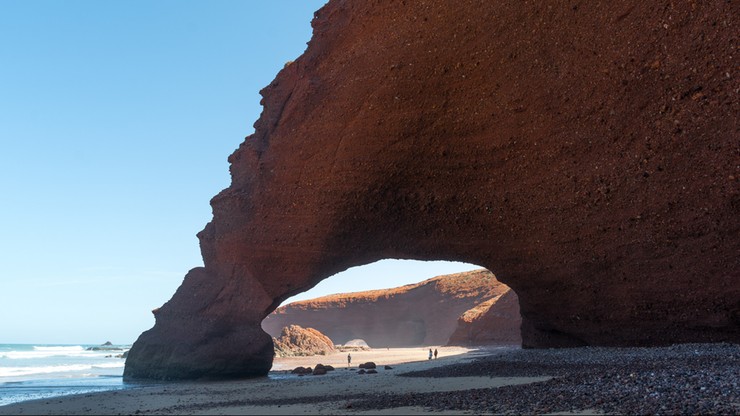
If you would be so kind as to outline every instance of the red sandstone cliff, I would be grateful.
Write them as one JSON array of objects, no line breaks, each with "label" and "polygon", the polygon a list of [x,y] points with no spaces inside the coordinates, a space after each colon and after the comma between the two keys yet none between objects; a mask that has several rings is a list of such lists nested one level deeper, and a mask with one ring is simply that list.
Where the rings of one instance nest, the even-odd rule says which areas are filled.
[{"label": "red sandstone cliff", "polygon": [[455,330],[450,336],[447,345],[468,345],[511,344],[519,345],[521,341],[520,331],[521,321],[518,298],[514,291],[510,289],[482,303],[467,311],[458,318]]},{"label": "red sandstone cliff", "polygon": [[[482,269],[474,271],[435,277],[416,284],[390,289],[331,295],[310,300],[295,302],[279,308],[264,319],[262,326],[267,333],[276,336],[284,327],[292,324],[315,328],[330,337],[335,343],[342,344],[352,339],[360,338],[366,341],[370,347],[403,347],[425,345],[444,345],[458,326],[458,317],[481,303],[500,296],[511,289],[500,283],[490,271]],[[507,339],[519,339],[519,327],[518,304],[514,304],[516,314],[510,318],[517,323],[500,328],[512,332],[501,336]]]},{"label": "red sandstone cliff", "polygon": [[465,261],[490,269],[520,297],[523,347],[552,347],[582,345],[655,345],[683,342],[740,341],[740,108],[737,54],[739,3],[730,1],[454,1],[331,0],[313,19],[314,35],[305,53],[284,68],[262,92],[264,109],[253,134],[230,156],[232,184],[211,200],[214,217],[199,235],[205,267],[191,270],[171,300],[156,311],[156,326],[141,335],[131,349],[124,373],[127,378],[239,377],[268,373],[273,355],[271,339],[259,325],[282,301],[347,268],[389,258]]}]

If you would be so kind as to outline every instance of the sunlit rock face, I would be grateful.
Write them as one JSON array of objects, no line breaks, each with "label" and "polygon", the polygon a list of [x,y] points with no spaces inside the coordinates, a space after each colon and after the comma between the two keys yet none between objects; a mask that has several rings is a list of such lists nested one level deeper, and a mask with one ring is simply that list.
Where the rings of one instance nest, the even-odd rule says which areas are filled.
[{"label": "sunlit rock face", "polygon": [[301,356],[325,355],[335,352],[334,343],[331,339],[316,329],[308,327],[304,328],[298,325],[291,324],[282,328],[272,341],[275,349],[276,356],[280,357]]},{"label": "sunlit rock face", "polygon": [[507,288],[504,292],[468,310],[457,319],[457,324],[454,331],[449,337],[447,344],[452,345],[472,346],[483,345],[518,345],[522,343],[520,333],[521,319],[517,294],[512,290]]},{"label": "sunlit rock face", "polygon": [[[265,318],[262,325],[266,332],[274,337],[279,335],[283,327],[293,324],[315,328],[328,336],[337,344],[343,344],[354,339],[363,339],[372,348],[445,345],[458,326],[458,317],[485,302],[497,298],[511,289],[500,283],[490,271],[482,269],[473,271],[435,277],[419,283],[390,289],[338,294],[309,300],[294,302],[279,308]],[[518,338],[521,320],[518,313],[518,305],[515,301],[511,325],[506,328],[515,334],[506,334],[506,338]]]},{"label": "sunlit rock face", "polygon": [[524,347],[557,347],[581,345],[651,345],[700,341],[740,341],[740,211],[738,146],[739,82],[733,25],[739,12],[737,2],[651,1],[567,2],[334,0],[320,10],[313,21],[314,35],[305,53],[284,68],[262,92],[264,109],[253,134],[230,156],[232,185],[212,199],[214,218],[199,235],[206,268],[193,271],[172,299],[159,310],[155,326],[140,337],[128,357],[125,377],[165,378],[230,377],[265,374],[270,366],[272,346],[259,323],[285,299],[344,269],[386,258],[464,261],[490,269],[519,296]]}]

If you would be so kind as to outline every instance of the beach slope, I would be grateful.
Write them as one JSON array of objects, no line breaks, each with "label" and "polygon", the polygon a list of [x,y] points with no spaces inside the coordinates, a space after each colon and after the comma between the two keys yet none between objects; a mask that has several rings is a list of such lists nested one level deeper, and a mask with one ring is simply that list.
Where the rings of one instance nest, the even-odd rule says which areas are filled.
[{"label": "beach slope", "polygon": [[[643,348],[611,348],[597,347],[527,350],[510,347],[490,347],[474,350],[455,347],[437,347],[440,359],[428,360],[428,348],[381,349],[352,353],[353,369],[346,369],[346,353],[275,360],[279,371],[272,371],[270,377],[230,382],[189,382],[161,384],[116,391],[25,402],[0,408],[0,414],[355,414],[406,414],[436,412],[457,414],[740,414],[740,344],[684,344],[667,347]],[[298,376],[284,370],[296,366],[315,366],[318,362],[335,366],[335,370],[323,376]],[[368,361],[378,363],[377,374],[357,374],[357,365]]]}]

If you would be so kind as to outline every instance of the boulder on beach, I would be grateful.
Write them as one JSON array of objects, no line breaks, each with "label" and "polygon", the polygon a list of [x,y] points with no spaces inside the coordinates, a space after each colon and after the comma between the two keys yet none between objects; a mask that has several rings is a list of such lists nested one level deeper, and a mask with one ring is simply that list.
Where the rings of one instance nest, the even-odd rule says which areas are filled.
[{"label": "boulder on beach", "polygon": [[314,375],[324,375],[328,372],[327,371],[325,368],[321,367],[315,367],[312,373]]},{"label": "boulder on beach", "polygon": [[313,369],[310,367],[305,367],[299,366],[292,370],[291,373],[300,375],[311,374],[313,373]]},{"label": "boulder on beach", "polygon": [[373,362],[367,362],[362,364],[361,365],[360,363],[359,368],[364,369],[374,369],[377,367],[375,363]]},{"label": "boulder on beach", "polygon": [[324,365],[319,363],[315,366],[312,374],[315,375],[323,375],[330,371],[334,371],[334,367],[329,365]]}]

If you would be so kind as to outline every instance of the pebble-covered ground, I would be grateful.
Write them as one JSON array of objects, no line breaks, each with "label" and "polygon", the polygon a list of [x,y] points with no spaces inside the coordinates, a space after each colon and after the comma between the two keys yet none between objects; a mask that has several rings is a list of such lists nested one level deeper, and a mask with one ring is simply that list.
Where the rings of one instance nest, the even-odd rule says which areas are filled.
[{"label": "pebble-covered ground", "polygon": [[684,344],[660,348],[598,348],[594,347],[542,350],[515,350],[479,359],[474,362],[404,374],[409,377],[439,377],[482,376],[501,377],[550,375],[555,377],[548,381],[516,386],[430,394],[426,393],[398,395],[384,394],[353,401],[352,409],[378,409],[405,406],[422,406],[432,410],[455,410],[485,413],[536,414],[587,410],[613,414],[740,414],[740,344]]},{"label": "pebble-covered ground", "polygon": [[495,388],[433,393],[377,394],[296,399],[296,403],[345,400],[347,411],[419,406],[432,411],[465,411],[477,414],[540,414],[560,412],[578,412],[616,414],[740,414],[740,344],[684,344],[669,347],[651,348],[616,348],[588,347],[564,349],[508,350],[465,363],[402,374],[407,377],[452,377],[475,376],[506,377],[533,376],[554,376],[549,381]]}]

